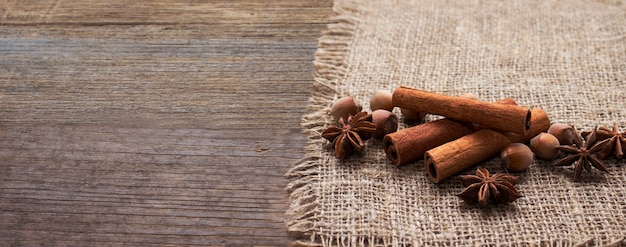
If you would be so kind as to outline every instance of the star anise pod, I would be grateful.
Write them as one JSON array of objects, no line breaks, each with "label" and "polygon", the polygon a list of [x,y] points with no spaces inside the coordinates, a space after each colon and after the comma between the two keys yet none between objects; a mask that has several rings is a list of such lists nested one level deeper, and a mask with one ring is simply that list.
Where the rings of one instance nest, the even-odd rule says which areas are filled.
[{"label": "star anise pod", "polygon": [[566,166],[575,163],[574,180],[578,180],[584,167],[584,169],[590,172],[592,166],[604,172],[608,172],[608,171],[602,161],[597,156],[598,153],[610,139],[606,139],[600,142],[597,142],[597,127],[587,136],[587,140],[583,142],[583,138],[579,132],[577,132],[575,127],[572,128],[574,133],[573,137],[574,145],[563,145],[556,147],[568,156],[560,159],[555,162],[555,166]]},{"label": "star anise pod", "polygon": [[485,206],[492,202],[501,203],[510,203],[523,196],[517,190],[513,185],[518,182],[518,177],[513,175],[498,173],[491,175],[488,170],[481,168],[477,168],[476,175],[464,175],[460,176],[462,183],[466,188],[456,195],[466,201],[473,203],[478,202],[480,205]]},{"label": "star anise pod", "polygon": [[335,152],[337,158],[343,159],[349,156],[353,151],[362,152],[366,144],[363,142],[372,137],[372,135],[376,130],[376,124],[372,123],[372,115],[365,112],[360,112],[353,116],[349,116],[345,121],[341,117],[338,122],[340,126],[331,126],[322,133],[322,137],[332,142]]},{"label": "star anise pod", "polygon": [[614,123],[612,129],[604,127],[600,127],[597,131],[597,140],[602,141],[609,138],[608,142],[601,151],[598,152],[598,156],[600,159],[604,159],[608,157],[612,154],[618,159],[622,158],[622,157],[626,151],[626,132],[619,132],[618,128],[617,123]]}]

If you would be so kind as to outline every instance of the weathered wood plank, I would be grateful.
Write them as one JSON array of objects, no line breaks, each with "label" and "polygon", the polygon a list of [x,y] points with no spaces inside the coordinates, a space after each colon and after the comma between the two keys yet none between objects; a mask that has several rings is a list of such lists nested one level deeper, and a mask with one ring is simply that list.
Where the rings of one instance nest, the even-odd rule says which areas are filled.
[{"label": "weathered wood plank", "polygon": [[109,0],[105,1],[91,0],[74,1],[69,3],[58,0],[10,0],[0,4],[0,16],[3,24],[8,25],[70,24],[93,25],[168,24],[215,23],[322,23],[330,13],[331,2],[318,0],[272,1],[246,0],[233,1],[227,0],[198,1],[188,0],[159,0],[153,1],[131,2],[120,0]]},{"label": "weathered wood plank", "polygon": [[[70,121],[122,121],[134,118],[164,121],[169,124],[183,119],[188,122],[194,120],[220,126],[227,126],[234,123],[260,125],[274,123],[274,111],[291,112],[290,107],[304,107],[291,102],[306,98],[309,90],[312,71],[310,60],[313,52],[314,42],[303,43],[300,39],[276,41],[254,40],[221,40],[208,37],[183,40],[164,40],[165,36],[180,39],[185,37],[174,31],[159,32],[161,39],[146,40],[142,35],[121,38],[101,37],[66,37],[65,33],[75,28],[56,28],[47,31],[46,35],[25,38],[6,36],[0,39],[0,46],[7,50],[0,62],[0,80],[14,80],[19,78],[22,83],[11,83],[0,86],[5,93],[3,99],[13,103],[3,107],[3,120],[10,121],[15,117],[48,122],[55,119],[66,119]],[[124,32],[133,33],[148,33],[154,26],[140,26]],[[90,27],[102,33],[118,30],[108,27]],[[271,101],[265,101],[266,97],[278,94],[289,94],[276,97]],[[179,118],[176,113],[185,114],[185,118]],[[277,107],[269,106],[272,101]],[[48,114],[56,114],[52,119]]]},{"label": "weathered wood plank", "polygon": [[84,0],[71,2],[51,1],[0,1],[0,158],[0,242],[19,245],[191,245],[287,245],[292,241],[282,218],[287,206],[284,174],[291,164],[303,154],[306,139],[300,131],[299,119],[306,110],[312,81],[313,67],[311,63],[319,35],[330,15],[331,1],[212,1],[206,4],[195,1],[153,1],[128,5],[125,1],[99,1]]}]

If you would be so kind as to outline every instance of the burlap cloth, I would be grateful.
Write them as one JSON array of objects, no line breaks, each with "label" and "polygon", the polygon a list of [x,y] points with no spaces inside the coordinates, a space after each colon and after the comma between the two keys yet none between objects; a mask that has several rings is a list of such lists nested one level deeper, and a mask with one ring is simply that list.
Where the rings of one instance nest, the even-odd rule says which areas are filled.
[{"label": "burlap cloth", "polygon": [[[401,85],[451,95],[474,93],[484,100],[493,101],[510,96],[523,106],[544,108],[552,122],[570,123],[581,129],[590,130],[597,125],[611,126],[615,122],[626,132],[626,3],[622,1],[473,0],[469,1],[384,1],[372,0],[357,2],[336,0],[334,9],[339,14],[320,40],[314,63],[317,69],[310,111],[304,118],[302,125],[309,137],[307,155],[287,173],[292,180],[288,187],[291,205],[286,215],[289,231],[299,235],[300,244],[331,246],[505,246],[516,245],[529,246],[624,245],[626,233],[626,161],[606,160],[610,174],[584,171],[581,181],[573,182],[573,167],[553,167],[551,162],[536,160],[528,171],[515,174],[522,177],[517,187],[524,196],[512,204],[483,208],[467,204],[454,195],[463,189],[457,175],[436,186],[426,176],[421,161],[397,168],[386,157],[379,140],[368,140],[365,153],[340,162],[335,158],[328,142],[319,135],[330,124],[329,107],[340,96],[353,95],[369,111],[369,98],[375,90],[392,90]],[[504,172],[498,157],[479,165],[493,172]],[[464,173],[474,173],[474,167]]]}]

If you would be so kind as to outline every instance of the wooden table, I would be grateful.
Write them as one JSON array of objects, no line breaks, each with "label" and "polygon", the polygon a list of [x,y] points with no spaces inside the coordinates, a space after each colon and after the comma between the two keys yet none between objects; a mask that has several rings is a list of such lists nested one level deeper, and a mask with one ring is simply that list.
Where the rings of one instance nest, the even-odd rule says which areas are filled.
[{"label": "wooden table", "polygon": [[0,0],[0,244],[7,245],[149,246],[154,245],[289,245],[294,239],[287,231],[284,214],[288,206],[285,173],[304,153],[306,138],[301,132],[300,119],[307,109],[314,73],[313,59],[317,41],[333,13],[331,0],[249,0],[245,1],[217,0],[206,1],[176,0],[135,1],[109,0],[52,1],[48,0]]}]

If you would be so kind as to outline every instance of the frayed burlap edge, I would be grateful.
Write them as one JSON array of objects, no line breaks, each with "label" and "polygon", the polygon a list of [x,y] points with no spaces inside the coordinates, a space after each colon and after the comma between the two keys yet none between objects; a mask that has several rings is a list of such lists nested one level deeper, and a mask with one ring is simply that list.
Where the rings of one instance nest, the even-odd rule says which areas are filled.
[{"label": "frayed burlap edge", "polygon": [[333,8],[337,16],[333,17],[332,22],[319,40],[314,62],[316,69],[312,95],[309,100],[310,104],[307,115],[303,117],[301,124],[304,132],[308,137],[308,141],[306,149],[306,156],[294,164],[292,168],[286,173],[286,177],[296,179],[287,185],[286,191],[290,194],[289,198],[290,206],[286,213],[286,223],[290,233],[300,238],[310,238],[309,242],[297,241],[296,244],[302,246],[321,246],[322,237],[317,235],[314,227],[319,210],[317,186],[319,169],[322,164],[320,155],[321,149],[326,140],[322,138],[321,134],[330,121],[329,116],[330,107],[340,94],[336,87],[346,73],[347,67],[345,61],[353,36],[353,32],[358,21],[356,17],[358,3],[351,1],[335,1]]}]

